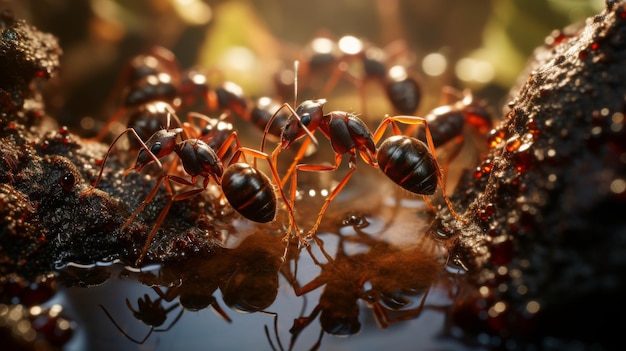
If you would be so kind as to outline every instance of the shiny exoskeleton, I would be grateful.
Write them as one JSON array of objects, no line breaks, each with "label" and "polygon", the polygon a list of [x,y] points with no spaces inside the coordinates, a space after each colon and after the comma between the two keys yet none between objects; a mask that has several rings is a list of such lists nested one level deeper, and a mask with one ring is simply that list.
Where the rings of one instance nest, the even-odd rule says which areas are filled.
[{"label": "shiny exoskeleton", "polygon": [[[352,113],[341,111],[334,111],[324,114],[323,109],[326,100],[306,100],[294,110],[289,108],[292,112],[282,132],[281,141],[271,155],[275,163],[281,150],[288,150],[294,142],[305,135],[310,135],[306,142],[314,138],[313,133],[318,129],[330,142],[335,154],[335,165],[317,165],[296,163],[303,157],[307,142],[303,143],[295,158],[295,169],[291,174],[291,201],[294,202],[297,183],[297,171],[334,171],[340,166],[344,154],[350,155],[348,172],[327,197],[319,213],[314,225],[304,238],[305,240],[313,237],[330,202],[336,197],[346,184],[356,169],[357,154],[372,167],[377,167],[395,183],[416,194],[425,195],[433,195],[438,185],[441,189],[444,199],[451,213],[458,219],[460,218],[453,208],[445,192],[445,186],[442,173],[435,158],[435,149],[427,122],[424,118],[415,116],[386,116],[374,134],[361,119]],[[425,127],[428,144],[414,138],[402,135],[397,123],[413,125],[421,125]],[[380,141],[389,125],[391,125],[395,135],[386,140],[377,149],[376,144]]]},{"label": "shiny exoskeleton", "polygon": [[93,140],[100,141],[109,135],[111,126],[122,119],[127,119],[127,127],[135,129],[143,139],[149,138],[152,134],[165,125],[165,114],[174,112],[180,105],[180,101],[178,88],[181,82],[180,69],[176,58],[172,52],[163,47],[155,46],[146,53],[135,56],[128,61],[119,78],[114,93],[112,105],[116,106],[116,111],[109,119],[101,131]]},{"label": "shiny exoskeleton", "polygon": [[[184,116],[191,114],[211,115],[227,113],[250,122],[261,130],[264,130],[266,123],[277,108],[275,101],[268,102],[266,98],[252,103],[239,85],[230,81],[223,81],[219,86],[210,86],[208,75],[213,71],[193,68],[182,71],[173,53],[163,47],[155,46],[145,54],[137,55],[128,62],[115,90],[121,97],[115,96],[115,106],[119,106],[98,135],[93,140],[101,141],[108,135],[113,124],[123,119],[127,120],[127,127],[135,129],[142,139],[146,140],[154,133],[166,125],[166,113]],[[277,118],[272,130],[277,138],[280,134],[280,128],[287,116]]]},{"label": "shiny exoskeleton", "polygon": [[206,73],[198,69],[193,68],[188,70],[183,74],[179,88],[179,95],[181,99],[180,113],[195,112],[205,114],[221,113],[225,111],[229,111],[233,114],[245,119],[248,115],[249,103],[248,99],[245,95],[243,89],[235,83],[230,81],[225,81],[220,85],[216,87],[212,87],[209,83],[209,78]]},{"label": "shiny exoskeleton", "polygon": [[[114,140],[103,160],[100,172],[92,188],[96,187],[101,178],[106,159],[121,136],[127,133],[135,137],[141,146],[134,166],[124,172],[141,171],[145,166],[154,162],[163,170],[160,159],[172,154],[176,155],[189,179],[176,174],[165,174],[160,176],[152,190],[123,226],[122,230],[132,223],[134,219],[156,195],[162,183],[171,197],[161,212],[148,236],[142,251],[136,263],[140,263],[146,255],[151,242],[173,203],[193,197],[206,189],[212,179],[221,188],[224,195],[234,209],[244,217],[252,221],[263,223],[271,222],[275,217],[277,209],[277,198],[270,178],[246,162],[245,156],[266,159],[270,167],[274,181],[279,181],[278,174],[268,155],[249,148],[242,147],[236,132],[232,132],[216,152],[212,147],[200,138],[188,138],[184,128],[162,129],[156,132],[144,143],[133,128],[128,128]],[[191,187],[195,184],[198,177],[204,178],[201,187],[175,193],[174,184]],[[279,191],[290,213],[290,221],[286,237],[290,235],[291,227],[296,226],[291,208],[280,186]],[[235,151],[226,168],[223,162],[224,156],[233,149],[233,142]]]},{"label": "shiny exoskeleton", "polygon": [[[386,50],[378,47],[353,36],[347,35],[336,41],[329,36],[320,36],[313,39],[303,51],[302,57],[303,68],[301,73],[304,83],[308,84],[322,73],[330,71],[330,77],[325,81],[319,95],[327,97],[342,77],[352,82],[359,88],[362,104],[362,111],[366,111],[365,98],[366,83],[375,82],[383,88],[389,101],[398,114],[415,114],[420,104],[422,97],[421,87],[414,75],[410,74],[408,70],[403,64],[391,64],[390,56],[395,55],[401,45],[392,45]],[[289,85],[291,81],[280,78],[275,79],[279,94],[285,94],[291,89]],[[360,73],[354,75],[352,67],[357,63],[360,67]],[[279,72],[279,77],[286,76],[285,72]]]},{"label": "shiny exoskeleton", "polygon": [[[273,139],[279,140],[282,130],[289,116],[289,112],[281,108],[282,104],[275,99],[265,96],[257,99],[253,104],[249,114],[249,121],[255,125],[260,130],[265,130],[267,127],[268,133]],[[272,120],[271,124],[268,126],[269,121]],[[274,114],[278,114],[273,119]]]},{"label": "shiny exoskeleton", "polygon": [[[435,147],[438,148],[451,142],[454,140],[454,144],[451,148],[448,160],[454,159],[459,153],[464,142],[464,131],[466,127],[469,127],[479,135],[486,136],[493,126],[491,118],[491,113],[484,101],[475,99],[469,90],[466,90],[461,93],[450,87],[445,87],[444,92],[447,99],[455,99],[454,102],[445,104],[435,108],[428,113],[425,118],[428,124],[433,142]],[[421,140],[426,140],[425,129],[422,128],[415,132],[417,125],[412,125],[404,132],[408,135],[416,136]]]}]

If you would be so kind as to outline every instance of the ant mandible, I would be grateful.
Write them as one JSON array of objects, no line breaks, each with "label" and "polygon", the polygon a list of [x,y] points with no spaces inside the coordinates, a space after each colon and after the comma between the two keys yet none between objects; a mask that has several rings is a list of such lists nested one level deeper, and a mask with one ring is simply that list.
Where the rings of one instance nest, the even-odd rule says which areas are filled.
[{"label": "ant mandible", "polygon": [[[439,185],[448,208],[455,218],[461,220],[460,216],[456,213],[446,193],[443,176],[435,157],[435,149],[427,122],[423,117],[411,116],[385,116],[374,135],[360,118],[352,113],[341,111],[333,111],[324,115],[322,111],[324,100],[318,102],[309,100],[302,103],[295,111],[288,106],[292,113],[283,129],[281,140],[272,154],[275,163],[280,151],[289,149],[294,142],[306,134],[311,136],[314,130],[319,129],[330,142],[335,154],[335,164],[330,166],[326,165],[297,164],[291,176],[291,202],[295,202],[297,171],[334,171],[340,166],[344,154],[350,154],[349,170],[344,177],[326,198],[314,225],[304,238],[305,241],[313,237],[330,202],[336,197],[346,184],[356,169],[357,154],[372,167],[377,167],[390,179],[405,189],[413,193],[422,195],[429,205],[426,195],[432,195]],[[415,138],[403,135],[396,124],[423,125],[426,131],[427,145]],[[383,136],[388,125],[392,125],[395,135],[385,140],[377,150],[376,145]],[[295,161],[303,155],[306,143],[301,146]]]},{"label": "ant mandible", "polygon": [[[141,145],[135,165],[124,172],[125,175],[131,171],[140,171],[147,165],[154,162],[160,169],[164,169],[159,159],[171,154],[177,155],[182,164],[185,173],[192,178],[187,179],[174,174],[165,174],[159,177],[153,188],[138,208],[120,229],[124,230],[156,195],[162,183],[171,197],[159,215],[136,262],[137,266],[141,262],[147,253],[151,242],[174,202],[190,198],[204,191],[208,186],[211,179],[220,186],[224,195],[233,208],[244,217],[254,222],[265,223],[271,222],[276,216],[277,200],[272,182],[265,174],[247,163],[245,156],[264,159],[268,162],[274,181],[279,182],[280,178],[269,156],[259,151],[241,146],[237,133],[233,130],[216,153],[204,140],[197,138],[189,138],[184,128],[162,129],[156,132],[144,143],[133,128],[128,128],[113,141],[103,160],[99,175],[90,190],[96,187],[101,178],[106,160],[116,142],[124,134],[129,133],[136,138]],[[285,238],[289,238],[292,228],[298,230],[295,222],[292,208],[280,186],[279,192],[289,212],[289,225]],[[175,193],[174,184],[193,186],[199,176],[204,178],[201,187]],[[232,147],[235,142],[235,152],[225,169],[222,158]],[[179,135],[182,140],[178,142]],[[173,117],[179,122],[178,117]],[[244,162],[239,162],[242,157]]]}]

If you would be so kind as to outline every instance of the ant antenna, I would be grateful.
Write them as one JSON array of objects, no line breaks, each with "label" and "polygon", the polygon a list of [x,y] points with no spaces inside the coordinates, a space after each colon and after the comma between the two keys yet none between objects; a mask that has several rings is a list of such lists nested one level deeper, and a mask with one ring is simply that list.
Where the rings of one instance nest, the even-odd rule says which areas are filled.
[{"label": "ant antenna", "polygon": [[299,64],[299,60],[295,60],[294,63],[294,102],[293,106],[295,107],[297,105],[298,85],[298,80]]},{"label": "ant antenna", "polygon": [[265,128],[264,133],[261,144],[261,152],[264,152],[266,139],[267,135],[269,132],[270,127],[277,116],[279,111],[283,108],[287,108],[297,119],[299,124],[302,128],[305,133],[317,148],[318,142],[314,135],[308,129],[302,122],[299,117],[295,110],[297,104],[298,86],[298,80],[299,60],[294,60],[294,101],[293,108],[286,103],[281,106],[272,116],[268,121]]}]

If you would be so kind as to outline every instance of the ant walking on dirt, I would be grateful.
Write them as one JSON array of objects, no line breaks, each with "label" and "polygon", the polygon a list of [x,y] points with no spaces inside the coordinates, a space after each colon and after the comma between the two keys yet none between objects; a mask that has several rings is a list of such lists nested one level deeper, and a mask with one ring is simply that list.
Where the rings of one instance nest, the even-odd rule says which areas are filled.
[{"label": "ant walking on dirt", "polygon": [[[151,191],[138,208],[122,226],[123,231],[156,195],[163,183],[170,197],[158,217],[135,264],[141,263],[147,253],[151,242],[166,217],[170,207],[175,202],[188,199],[204,191],[212,180],[221,187],[223,195],[237,212],[249,220],[260,223],[267,223],[274,220],[277,210],[277,199],[273,184],[269,177],[247,162],[246,156],[263,159],[268,162],[274,182],[279,183],[280,179],[272,161],[268,155],[253,149],[242,146],[236,132],[232,130],[217,152],[200,138],[189,138],[184,128],[169,128],[169,117],[167,128],[157,131],[144,143],[134,129],[128,128],[117,137],[110,146],[102,162],[100,172],[90,191],[96,187],[102,176],[106,160],[116,143],[122,135],[129,133],[140,143],[141,147],[134,166],[124,171],[125,175],[131,171],[141,171],[146,165],[154,163],[163,171],[163,166],[160,159],[172,154],[176,155],[189,179],[170,172],[161,175]],[[289,237],[293,228],[297,228],[291,206],[281,187],[277,189],[289,212],[289,224],[285,238]],[[175,188],[176,184],[193,188],[199,176],[204,179],[199,187],[176,193]],[[233,142],[235,151],[226,168],[224,157],[229,150],[233,150]],[[177,117],[173,115],[178,124],[183,125]]]}]

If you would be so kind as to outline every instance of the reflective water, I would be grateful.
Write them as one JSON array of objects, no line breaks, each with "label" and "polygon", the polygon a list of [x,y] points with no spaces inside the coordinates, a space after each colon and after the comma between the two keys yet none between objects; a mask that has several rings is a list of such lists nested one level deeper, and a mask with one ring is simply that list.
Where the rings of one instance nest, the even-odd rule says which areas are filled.
[{"label": "reflective water", "polygon": [[[306,350],[318,348],[324,350],[377,350],[388,346],[398,350],[466,350],[470,347],[444,335],[446,319],[445,310],[454,300],[454,275],[447,270],[447,240],[429,233],[431,215],[421,198],[407,198],[386,185],[378,186],[378,191],[369,191],[380,179],[376,172],[363,171],[357,186],[349,187],[332,203],[316,241],[308,248],[289,247],[286,263],[281,261],[284,248],[280,235],[256,230],[234,247],[208,257],[162,266],[146,267],[140,271],[117,264],[89,269],[68,267],[58,279],[73,287],[61,287],[58,296],[67,312],[77,323],[77,333],[67,350],[167,350],[183,347],[187,350],[213,349],[226,350]],[[304,224],[315,219],[316,194],[307,192],[300,201],[312,204],[310,211],[302,210]]]}]

